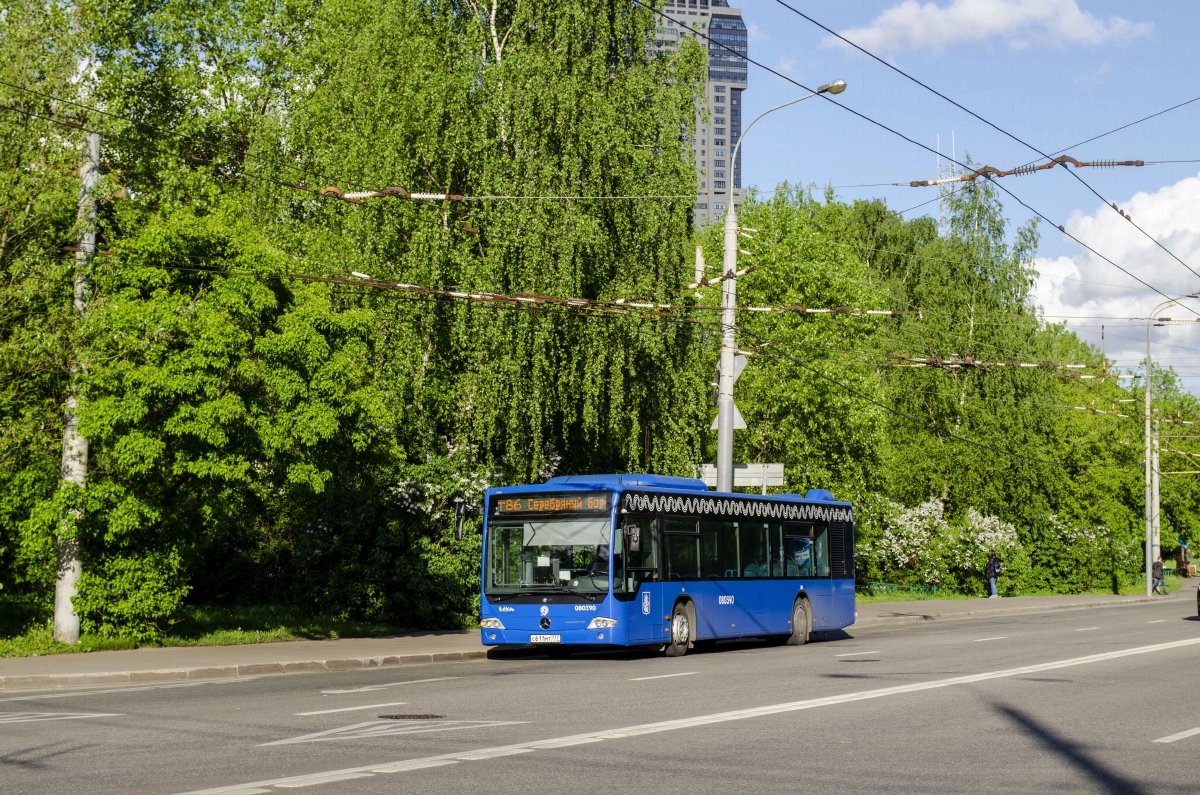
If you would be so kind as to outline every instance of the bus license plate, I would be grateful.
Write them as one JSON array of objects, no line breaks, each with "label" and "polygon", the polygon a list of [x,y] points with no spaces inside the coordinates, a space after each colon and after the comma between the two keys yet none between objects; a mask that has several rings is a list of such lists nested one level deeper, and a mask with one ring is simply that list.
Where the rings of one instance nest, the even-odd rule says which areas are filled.
[{"label": "bus license plate", "polygon": [[536,634],[530,636],[530,643],[561,643],[562,639],[561,635],[557,634]]}]

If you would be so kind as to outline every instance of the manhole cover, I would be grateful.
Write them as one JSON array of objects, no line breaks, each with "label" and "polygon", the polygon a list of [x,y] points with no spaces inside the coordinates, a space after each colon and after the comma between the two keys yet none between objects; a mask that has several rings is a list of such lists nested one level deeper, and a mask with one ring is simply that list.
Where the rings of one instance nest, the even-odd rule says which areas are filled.
[{"label": "manhole cover", "polygon": [[390,720],[433,720],[444,719],[446,715],[426,714],[384,714],[378,716],[379,719]]}]

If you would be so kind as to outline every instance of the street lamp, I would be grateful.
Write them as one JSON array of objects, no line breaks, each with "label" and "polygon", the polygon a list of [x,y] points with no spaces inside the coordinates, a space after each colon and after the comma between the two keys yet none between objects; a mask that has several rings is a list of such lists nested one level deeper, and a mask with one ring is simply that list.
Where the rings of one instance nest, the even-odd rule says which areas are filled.
[{"label": "street lamp", "polygon": [[[723,282],[722,309],[722,324],[723,328],[718,389],[718,410],[717,491],[728,492],[733,489],[733,440],[735,407],[733,399],[736,318],[735,317],[737,278],[729,278]],[[736,207],[731,199],[725,219],[724,228],[723,271],[725,275],[736,273],[738,248],[737,241],[739,230]],[[816,91],[768,109],[755,117],[740,135],[730,158],[731,167],[735,167],[737,156],[745,136],[757,121],[770,113],[820,94],[839,94],[847,88],[844,80],[838,79],[820,86]]]},{"label": "street lamp", "polygon": [[1146,319],[1146,345],[1144,413],[1145,431],[1145,563],[1146,593],[1148,597],[1152,595],[1152,567],[1154,552],[1153,528],[1157,520],[1153,484],[1152,449],[1151,410],[1151,364],[1150,331],[1155,314],[1164,307],[1178,302],[1185,298],[1198,298],[1200,294],[1194,293],[1176,298],[1169,298],[1155,306]]}]

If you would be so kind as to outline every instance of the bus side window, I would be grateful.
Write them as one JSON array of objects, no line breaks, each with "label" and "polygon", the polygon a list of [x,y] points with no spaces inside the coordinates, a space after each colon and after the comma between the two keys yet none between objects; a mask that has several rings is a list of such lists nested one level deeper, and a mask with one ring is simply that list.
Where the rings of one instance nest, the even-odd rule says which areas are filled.
[{"label": "bus side window", "polygon": [[737,578],[739,571],[737,538],[739,523],[734,521],[705,519],[701,524],[701,576],[705,579],[718,579]]},{"label": "bus side window", "polygon": [[699,578],[700,566],[700,538],[698,521],[694,519],[667,518],[664,525],[664,562],[665,580],[691,580]]},{"label": "bus side window", "polygon": [[770,558],[769,567],[771,577],[784,577],[783,558],[784,554],[783,535],[783,524],[771,522],[768,527],[769,551]]},{"label": "bus side window", "polygon": [[820,578],[830,578],[830,564],[828,530],[828,524],[820,521],[814,528],[813,551],[814,576]]},{"label": "bus side window", "polygon": [[769,556],[768,552],[770,544],[768,537],[769,523],[753,522],[741,523],[739,530],[739,548],[742,577],[749,578],[769,577]]},{"label": "bus side window", "polygon": [[[623,523],[624,532],[618,535],[615,541],[617,553],[614,557],[614,587],[617,592],[633,593],[637,592],[640,582],[657,580],[657,541],[654,518],[645,516],[637,517],[626,516]],[[632,550],[627,542],[634,534],[638,539],[638,550]]]}]

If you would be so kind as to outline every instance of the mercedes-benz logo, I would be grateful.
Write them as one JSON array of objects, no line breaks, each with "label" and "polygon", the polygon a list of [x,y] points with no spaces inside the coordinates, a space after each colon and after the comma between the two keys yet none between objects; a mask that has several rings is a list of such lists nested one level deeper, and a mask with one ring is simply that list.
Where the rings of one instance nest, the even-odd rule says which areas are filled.
[{"label": "mercedes-benz logo", "polygon": [[548,617],[544,617],[540,619],[539,625],[543,629],[549,629],[551,625],[551,621]]}]

